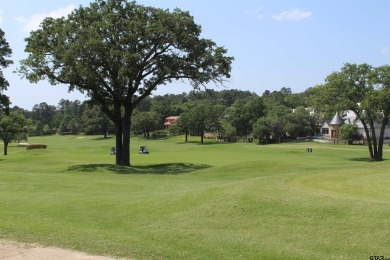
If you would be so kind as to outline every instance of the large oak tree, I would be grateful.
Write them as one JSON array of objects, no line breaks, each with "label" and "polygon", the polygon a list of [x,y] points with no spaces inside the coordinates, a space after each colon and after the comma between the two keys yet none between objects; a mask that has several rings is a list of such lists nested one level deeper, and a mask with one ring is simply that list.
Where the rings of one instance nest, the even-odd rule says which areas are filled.
[{"label": "large oak tree", "polygon": [[139,103],[159,87],[175,80],[188,80],[195,88],[210,83],[221,83],[230,76],[231,65],[233,58],[228,56],[225,48],[219,47],[211,40],[201,38],[201,27],[195,23],[193,17],[187,12],[176,9],[172,11],[139,5],[125,0],[97,0],[88,7],[80,7],[65,18],[54,19],[48,18],[43,21],[40,29],[33,31],[27,39],[26,51],[30,54],[21,64],[20,73],[32,82],[48,79],[51,84],[69,84],[69,90],[77,89],[85,93],[95,102],[101,106],[102,110],[116,125],[116,165],[130,165],[130,132],[132,112]]}]

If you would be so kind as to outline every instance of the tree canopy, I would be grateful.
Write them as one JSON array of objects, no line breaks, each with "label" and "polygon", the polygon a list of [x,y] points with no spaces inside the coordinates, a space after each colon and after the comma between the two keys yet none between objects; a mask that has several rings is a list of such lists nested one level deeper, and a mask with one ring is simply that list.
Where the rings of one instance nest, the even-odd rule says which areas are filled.
[{"label": "tree canopy", "polygon": [[160,128],[161,124],[159,115],[155,112],[139,112],[134,115],[132,119],[132,126],[134,131],[143,133],[145,137],[150,138],[150,132],[151,132]]},{"label": "tree canopy", "polygon": [[196,88],[209,83],[223,83],[230,75],[232,57],[226,56],[227,50],[216,45],[212,40],[200,38],[201,27],[195,23],[193,17],[187,12],[176,9],[172,11],[139,5],[125,0],[97,0],[88,7],[80,7],[72,12],[69,16],[56,19],[46,18],[42,23],[40,29],[33,31],[27,39],[26,50],[29,54],[28,58],[22,61],[19,72],[32,82],[48,79],[51,84],[63,83],[69,85],[69,90],[77,89],[87,94],[116,125],[116,165],[130,165],[130,132],[132,112],[138,104],[160,86],[167,84],[175,80],[187,80]]},{"label": "tree canopy", "polygon": [[10,104],[9,97],[4,94],[3,92],[7,90],[9,86],[9,83],[5,78],[3,74],[2,68],[6,68],[14,62],[8,58],[12,55],[12,51],[8,43],[5,38],[5,34],[0,28],[0,111],[3,110],[8,109]]},{"label": "tree canopy", "polygon": [[0,118],[0,139],[2,139],[4,144],[4,155],[7,155],[8,144],[13,141],[27,139],[29,128],[31,124],[31,120],[26,120],[22,113],[12,112],[8,115],[2,115]]},{"label": "tree canopy", "polygon": [[186,107],[180,117],[178,121],[178,125],[187,133],[188,131],[194,134],[199,135],[201,139],[201,143],[203,143],[203,137],[206,132],[216,132],[221,129],[220,120],[224,110],[224,106],[219,104],[213,104],[211,100],[205,100],[201,101],[188,103]]},{"label": "tree canopy", "polygon": [[352,141],[356,136],[356,128],[358,128],[354,125],[349,124],[345,124],[341,126],[339,131],[340,131],[339,135],[341,139],[347,140],[350,144]]}]

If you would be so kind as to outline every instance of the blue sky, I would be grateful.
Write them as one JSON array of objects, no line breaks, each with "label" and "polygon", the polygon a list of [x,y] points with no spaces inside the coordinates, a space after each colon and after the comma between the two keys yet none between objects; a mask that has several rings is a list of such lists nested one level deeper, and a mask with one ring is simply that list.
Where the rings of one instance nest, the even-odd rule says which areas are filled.
[{"label": "blue sky", "polygon": [[[164,0],[138,0],[137,4],[172,9],[176,7],[191,13],[197,24],[202,26],[202,37],[209,38],[228,49],[228,54],[235,57],[232,67],[232,78],[224,85],[228,89],[248,90],[261,95],[266,90],[279,90],[283,87],[289,87],[294,92],[303,92],[308,88],[324,82],[325,77],[334,71],[340,70],[344,63],[367,63],[374,66],[389,64],[390,58],[390,0],[303,0],[299,1],[289,0]],[[24,52],[25,43],[24,38],[28,37],[31,30],[36,30],[43,18],[48,16],[57,17],[65,15],[81,5],[88,6],[91,0],[0,0],[0,25],[13,51],[14,66],[3,71],[11,86],[6,94],[10,96],[12,104],[31,110],[34,105],[43,102],[56,106],[61,98],[72,100],[84,100],[84,95],[74,92],[69,94],[65,85],[50,86],[47,82],[32,84],[12,72],[19,66],[19,61],[27,56]],[[187,92],[192,89],[184,84],[171,84],[159,88],[155,94],[178,93]],[[209,86],[217,90],[222,90],[222,87]]]}]

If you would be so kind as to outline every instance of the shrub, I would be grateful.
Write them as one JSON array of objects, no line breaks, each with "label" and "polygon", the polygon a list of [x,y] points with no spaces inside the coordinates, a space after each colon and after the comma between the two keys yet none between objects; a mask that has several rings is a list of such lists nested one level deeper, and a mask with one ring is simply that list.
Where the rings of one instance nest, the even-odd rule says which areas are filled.
[{"label": "shrub", "polygon": [[166,138],[169,134],[170,133],[166,130],[157,130],[151,133],[151,138],[157,139],[160,138]]},{"label": "shrub", "polygon": [[341,139],[348,140],[349,145],[350,144],[356,135],[356,126],[348,124],[344,124],[344,125],[340,127],[340,133],[339,135]]}]

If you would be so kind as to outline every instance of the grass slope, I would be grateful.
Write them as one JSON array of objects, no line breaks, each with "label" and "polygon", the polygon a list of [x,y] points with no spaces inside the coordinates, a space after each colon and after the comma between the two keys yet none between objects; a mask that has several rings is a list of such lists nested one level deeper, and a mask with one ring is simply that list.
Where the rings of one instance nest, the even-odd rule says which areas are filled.
[{"label": "grass slope", "polygon": [[[11,145],[8,156],[0,156],[0,238],[39,243],[45,245],[76,249],[90,253],[139,259],[273,259],[277,258],[298,259],[367,259],[372,255],[382,255],[390,257],[390,221],[390,194],[388,190],[390,180],[389,161],[374,163],[367,161],[368,153],[365,147],[357,146],[308,144],[286,144],[261,146],[247,143],[225,144],[213,144],[183,143],[182,137],[154,141],[133,138],[131,148],[132,168],[114,166],[114,157],[109,153],[115,139],[81,136],[52,136],[31,138],[30,143],[43,143],[49,145],[47,150],[28,150]],[[138,155],[139,145],[149,145],[150,155]],[[307,146],[313,147],[313,153],[306,153]],[[385,159],[389,150],[385,147]]]}]

